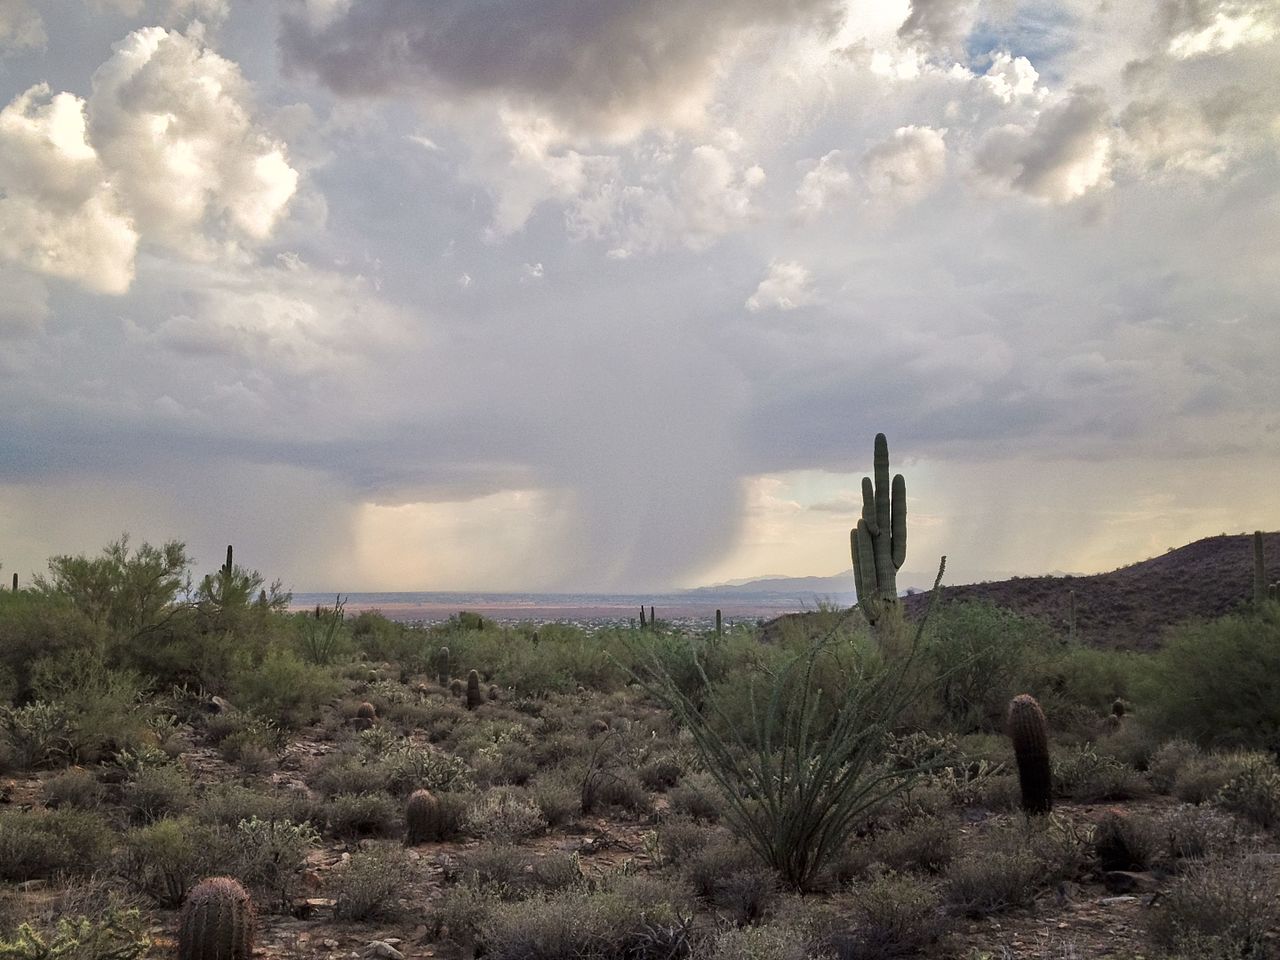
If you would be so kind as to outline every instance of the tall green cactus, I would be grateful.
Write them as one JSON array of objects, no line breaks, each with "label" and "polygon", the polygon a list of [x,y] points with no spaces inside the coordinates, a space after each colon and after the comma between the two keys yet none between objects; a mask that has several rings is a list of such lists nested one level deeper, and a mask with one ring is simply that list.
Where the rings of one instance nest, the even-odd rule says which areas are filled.
[{"label": "tall green cactus", "polygon": [[480,688],[480,680],[478,672],[473,668],[468,674],[466,686],[466,708],[469,710],[475,710],[483,703],[483,699]]},{"label": "tall green cactus", "polygon": [[179,960],[251,960],[254,944],[255,911],[249,895],[237,881],[228,877],[215,877],[203,881],[191,890],[180,913],[178,952]]},{"label": "tall green cactus", "polygon": [[851,531],[851,551],[859,606],[870,624],[875,627],[887,610],[895,610],[899,607],[896,574],[904,563],[906,552],[906,506],[905,481],[901,473],[890,479],[887,438],[881,433],[876,435],[874,443],[874,479],[865,476],[862,482],[863,504],[862,516]]},{"label": "tall green cactus", "polygon": [[1049,814],[1052,804],[1052,781],[1047,722],[1040,705],[1030,694],[1020,694],[1011,699],[1007,719],[1008,731],[1015,752],[1023,809],[1028,815]]},{"label": "tall green cactus", "polygon": [[437,674],[437,678],[441,687],[448,687],[450,684],[450,651],[448,646],[441,646],[438,653]]},{"label": "tall green cactus", "polygon": [[411,794],[408,800],[405,813],[406,829],[406,845],[411,846],[427,842],[435,842],[445,839],[444,809],[440,800],[425,789],[418,789]]}]

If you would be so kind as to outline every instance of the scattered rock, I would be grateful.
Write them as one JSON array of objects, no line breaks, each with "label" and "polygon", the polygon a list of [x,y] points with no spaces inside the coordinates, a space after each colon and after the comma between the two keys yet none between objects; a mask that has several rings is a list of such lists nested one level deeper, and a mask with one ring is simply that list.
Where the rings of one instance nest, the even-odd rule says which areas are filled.
[{"label": "scattered rock", "polygon": [[383,960],[404,960],[404,955],[392,945],[384,940],[375,940],[366,945],[362,955],[367,958],[377,957]]},{"label": "scattered rock", "polygon": [[1115,870],[1103,873],[1102,878],[1104,886],[1108,892],[1119,894],[1151,893],[1158,886],[1152,874]]},{"label": "scattered rock", "polygon": [[212,696],[207,705],[210,712],[216,714],[222,714],[234,711],[234,707],[230,702],[219,696]]}]

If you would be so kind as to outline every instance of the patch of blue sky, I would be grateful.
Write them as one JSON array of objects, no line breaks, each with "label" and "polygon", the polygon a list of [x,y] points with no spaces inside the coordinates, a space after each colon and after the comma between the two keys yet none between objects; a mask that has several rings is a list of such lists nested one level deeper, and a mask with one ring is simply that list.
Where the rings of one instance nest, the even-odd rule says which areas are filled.
[{"label": "patch of blue sky", "polygon": [[1006,51],[1013,55],[1027,57],[1045,81],[1052,83],[1062,80],[1062,75],[1057,66],[1059,59],[1074,47],[1077,19],[1071,12],[1054,3],[1033,3],[1020,6],[1011,17],[995,20],[979,20],[964,42],[967,63],[975,70],[982,70],[990,65],[992,52]]}]

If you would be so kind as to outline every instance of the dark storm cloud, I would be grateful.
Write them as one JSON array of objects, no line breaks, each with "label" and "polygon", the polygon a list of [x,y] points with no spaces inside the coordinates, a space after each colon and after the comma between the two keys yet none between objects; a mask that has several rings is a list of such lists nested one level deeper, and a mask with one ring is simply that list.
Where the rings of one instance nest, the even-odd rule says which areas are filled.
[{"label": "dark storm cloud", "polygon": [[368,0],[328,14],[316,12],[320,4],[296,4],[285,14],[280,42],[288,67],[315,72],[330,88],[343,95],[381,95],[416,88],[444,88],[465,94],[496,94],[549,111],[565,121],[594,128],[613,128],[641,118],[665,118],[706,81],[716,55],[742,31],[759,26],[799,25],[829,29],[835,27],[837,4],[831,0],[588,0],[447,0],[425,4],[414,0]]}]

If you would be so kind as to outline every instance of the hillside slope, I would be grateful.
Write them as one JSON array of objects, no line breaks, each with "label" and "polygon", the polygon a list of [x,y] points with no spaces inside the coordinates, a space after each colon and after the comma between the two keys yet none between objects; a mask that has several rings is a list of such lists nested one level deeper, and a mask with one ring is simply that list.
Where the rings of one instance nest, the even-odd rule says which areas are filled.
[{"label": "hillside slope", "polygon": [[[1016,612],[1041,618],[1066,634],[1072,590],[1075,594],[1077,637],[1090,645],[1145,650],[1159,646],[1166,627],[1192,619],[1217,617],[1242,607],[1251,600],[1253,585],[1252,534],[1212,536],[1108,573],[1087,576],[1029,577],[994,582],[944,587],[944,601],[986,600]],[[1268,583],[1280,581],[1280,533],[1264,534]],[[904,598],[909,614],[923,609],[926,595]]]}]

